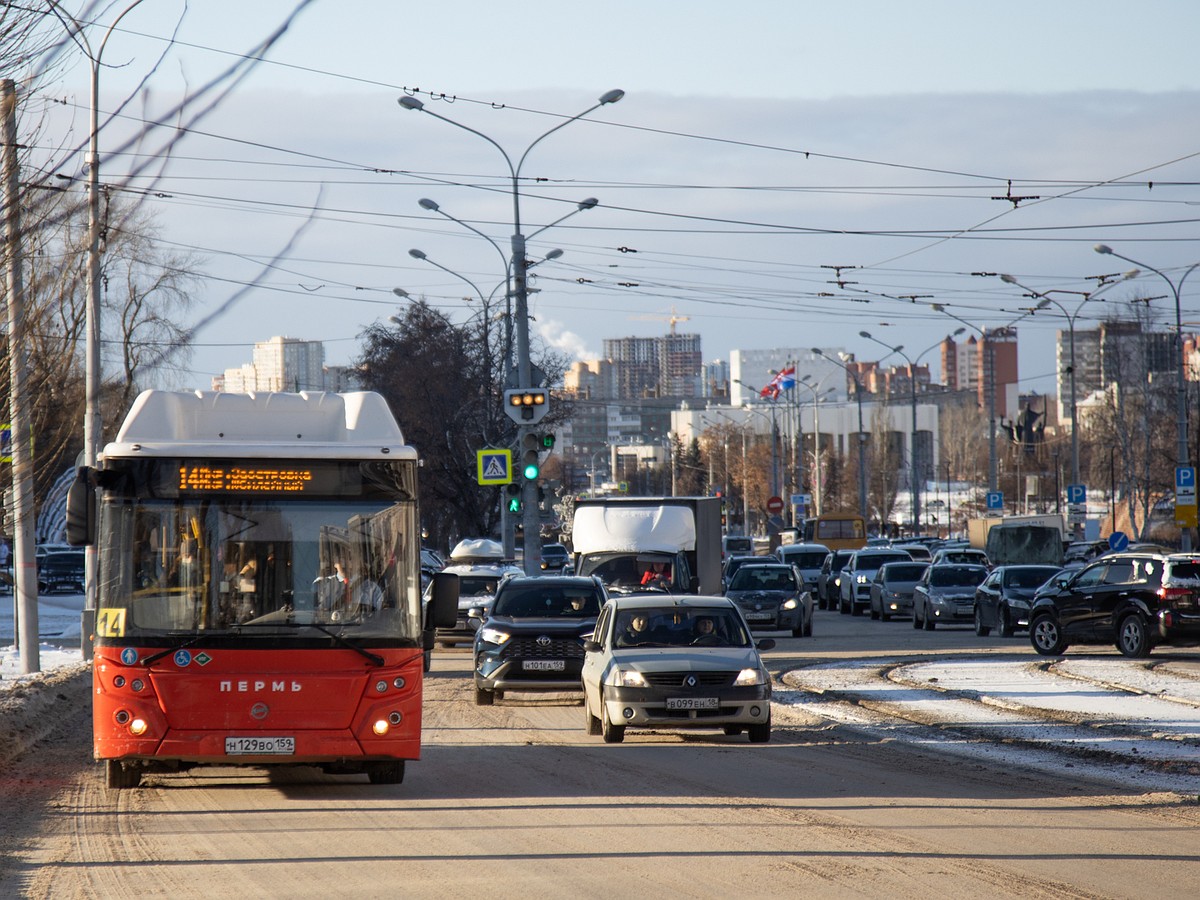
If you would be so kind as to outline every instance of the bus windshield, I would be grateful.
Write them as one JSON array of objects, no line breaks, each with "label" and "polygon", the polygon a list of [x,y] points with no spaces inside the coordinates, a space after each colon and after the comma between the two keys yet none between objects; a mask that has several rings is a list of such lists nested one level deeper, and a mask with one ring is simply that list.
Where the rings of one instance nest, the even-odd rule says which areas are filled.
[{"label": "bus windshield", "polygon": [[419,568],[416,564],[419,542],[415,502],[372,499],[291,499],[283,497],[210,496],[172,499],[141,499],[108,495],[100,508],[101,566],[98,582],[97,639],[152,643],[190,635],[256,637],[276,643],[312,639],[317,631],[334,629],[346,637],[418,641],[421,635]]}]

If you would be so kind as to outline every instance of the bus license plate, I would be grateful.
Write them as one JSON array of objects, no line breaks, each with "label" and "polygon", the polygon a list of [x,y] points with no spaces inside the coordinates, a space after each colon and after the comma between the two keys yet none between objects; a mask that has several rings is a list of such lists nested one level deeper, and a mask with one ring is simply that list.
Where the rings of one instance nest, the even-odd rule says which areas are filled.
[{"label": "bus license plate", "polygon": [[225,739],[225,755],[295,755],[295,737],[273,736],[235,737],[230,736]]},{"label": "bus license plate", "polygon": [[528,659],[523,661],[523,670],[552,671],[561,671],[565,670],[565,660],[530,660]]},{"label": "bus license plate", "polygon": [[719,706],[719,699],[715,697],[704,697],[700,698],[682,697],[666,698],[666,708],[669,710],[702,710],[717,709]]}]

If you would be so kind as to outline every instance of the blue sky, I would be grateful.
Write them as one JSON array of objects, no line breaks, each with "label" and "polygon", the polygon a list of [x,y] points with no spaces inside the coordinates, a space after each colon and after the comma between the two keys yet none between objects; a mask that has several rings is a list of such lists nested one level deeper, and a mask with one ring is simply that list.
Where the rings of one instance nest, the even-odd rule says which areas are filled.
[{"label": "blue sky", "polygon": [[[426,196],[506,247],[513,222],[502,157],[474,135],[395,104],[404,93],[500,142],[515,158],[541,133],[617,86],[628,95],[539,143],[522,171],[522,219],[529,234],[594,195],[601,203],[531,241],[531,256],[561,247],[563,258],[538,270],[534,327],[568,354],[597,354],[603,337],[662,334],[674,310],[681,330],[702,334],[706,358],[726,358],[733,348],[840,346],[869,359],[879,355],[859,330],[920,350],[958,325],[928,308],[937,301],[982,327],[1006,323],[1031,302],[1012,287],[971,272],[1010,272],[1035,290],[1089,291],[1092,277],[1129,268],[1089,249],[1099,241],[1173,274],[1200,258],[1195,211],[1200,203],[1200,70],[1192,63],[1200,6],[1192,2],[914,3],[487,3],[450,0],[437,4],[320,0],[304,7],[269,56],[176,146],[156,181],[127,179],[134,156],[105,158],[105,182],[155,189],[161,237],[205,257],[195,317],[208,319],[180,385],[206,388],[211,376],[250,359],[252,344],[276,334],[326,340],[329,363],[348,363],[362,328],[397,311],[393,286],[424,296],[462,319],[479,307],[473,287],[407,255],[414,246],[489,293],[503,277],[498,254],[487,242],[416,204]],[[189,5],[172,47],[125,118],[106,127],[101,144],[107,149],[266,36],[297,3],[206,0]],[[184,4],[149,0],[127,15],[105,49],[101,105],[107,110],[136,87],[165,45]],[[1054,317],[1040,314],[1022,325],[1021,376],[1031,390],[1052,391]],[[68,144],[86,134],[87,68],[78,62],[51,91],[70,100],[50,121]],[[1166,286],[1146,276],[1090,304],[1080,320],[1117,313],[1128,295],[1161,296]],[[1200,278],[1184,296],[1184,321],[1198,320]],[[127,4],[117,3],[96,15],[105,24]],[[161,127],[139,149],[162,145]],[[237,295],[239,285],[258,277],[260,286]],[[262,262],[285,253],[264,278]],[[1174,320],[1165,300],[1153,307]]]}]

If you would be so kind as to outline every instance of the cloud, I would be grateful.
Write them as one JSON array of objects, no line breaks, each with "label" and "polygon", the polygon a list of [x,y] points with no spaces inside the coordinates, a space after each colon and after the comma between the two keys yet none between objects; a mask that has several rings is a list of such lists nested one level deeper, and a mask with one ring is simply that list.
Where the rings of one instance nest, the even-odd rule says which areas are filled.
[{"label": "cloud", "polygon": [[598,358],[599,354],[588,349],[584,338],[569,329],[560,321],[539,319],[537,327],[538,335],[549,347],[568,356],[572,361],[594,359]]}]

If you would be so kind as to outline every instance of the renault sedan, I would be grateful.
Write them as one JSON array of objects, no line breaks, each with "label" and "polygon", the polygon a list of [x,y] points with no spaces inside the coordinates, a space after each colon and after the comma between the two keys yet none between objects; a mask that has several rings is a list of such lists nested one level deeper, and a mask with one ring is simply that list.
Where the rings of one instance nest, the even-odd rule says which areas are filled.
[{"label": "renault sedan", "polygon": [[621,743],[628,728],[679,729],[719,729],[731,737],[746,731],[751,743],[769,742],[771,731],[771,679],[758,653],[775,647],[769,638],[755,643],[739,608],[726,597],[634,595],[611,597],[600,614],[592,640],[585,641],[582,674],[585,728],[589,735],[601,735],[606,743]]}]

